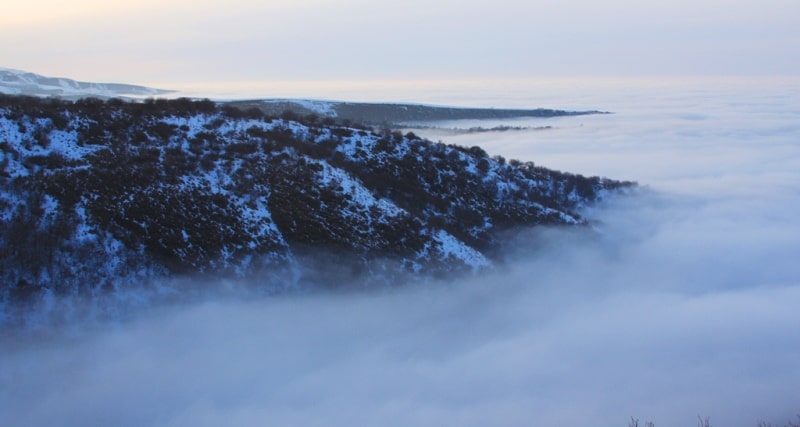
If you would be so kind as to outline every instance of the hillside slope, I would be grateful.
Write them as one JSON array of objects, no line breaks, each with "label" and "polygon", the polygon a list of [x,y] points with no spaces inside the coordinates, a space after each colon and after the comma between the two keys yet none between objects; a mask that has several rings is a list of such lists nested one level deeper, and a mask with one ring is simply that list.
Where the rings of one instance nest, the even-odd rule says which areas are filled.
[{"label": "hillside slope", "polygon": [[84,99],[74,102],[25,97],[0,96],[0,284],[0,317],[15,318],[14,310],[27,304],[51,307],[71,298],[144,301],[181,292],[204,292],[201,285],[187,285],[186,278],[233,280],[261,293],[306,286],[338,286],[391,281],[398,274],[429,276],[490,268],[501,248],[500,232],[511,227],[543,224],[582,225],[578,209],[609,192],[634,184],[557,172],[525,163],[489,157],[481,148],[450,146],[394,132],[321,124],[316,120],[287,120],[217,105],[212,101],[150,100],[141,103]]},{"label": "hillside slope", "polygon": [[[528,117],[544,118],[571,115],[603,114],[599,111],[569,111],[540,108],[532,109],[472,108],[412,104],[329,101],[302,99],[269,99],[223,101],[228,105],[243,110],[256,109],[267,115],[278,116],[286,113],[298,116],[315,115],[342,123],[363,123],[372,125],[393,126],[448,120],[489,119],[502,119]],[[50,77],[28,72],[0,67],[0,94],[31,96],[46,96],[72,100],[90,97],[107,99],[117,97],[140,99],[168,94],[177,94],[177,91],[167,90],[129,84],[84,82],[60,77]]]},{"label": "hillside slope", "polygon": [[229,101],[229,105],[243,110],[255,108],[269,115],[279,115],[287,111],[300,115],[317,115],[324,118],[330,118],[340,122],[364,123],[374,125],[391,126],[453,120],[505,119],[530,117],[541,118],[596,114],[606,114],[597,110],[581,111],[570,111],[541,108],[531,109],[473,108],[391,103],[372,103],[279,99],[264,99],[245,101]]},{"label": "hillside slope", "polygon": [[154,96],[166,94],[173,91],[152,88],[143,86],[117,83],[98,83],[78,81],[66,78],[56,77],[49,77],[29,72],[4,68],[0,68],[0,93],[11,95],[46,96],[55,96],[63,98],[76,99],[89,96],[106,98],[122,96],[141,97]]}]

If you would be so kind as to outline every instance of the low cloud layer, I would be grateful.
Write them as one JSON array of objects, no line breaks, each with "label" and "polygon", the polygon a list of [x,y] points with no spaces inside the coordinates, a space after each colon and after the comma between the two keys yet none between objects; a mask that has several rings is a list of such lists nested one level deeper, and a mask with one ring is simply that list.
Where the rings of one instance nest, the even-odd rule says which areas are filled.
[{"label": "low cloud layer", "polygon": [[[648,93],[626,99],[634,112],[559,121],[553,130],[497,134],[486,146],[488,151],[564,169],[638,180],[647,186],[641,192],[611,201],[586,213],[597,222],[594,230],[523,229],[511,236],[520,246],[498,271],[483,277],[360,292],[315,293],[244,302],[228,300],[154,310],[132,321],[79,332],[54,332],[45,336],[0,339],[0,424],[33,426],[130,425],[180,426],[251,425],[385,425],[410,426],[626,425],[631,416],[663,426],[696,424],[698,415],[708,416],[713,426],[754,426],[761,420],[782,424],[800,412],[796,386],[800,381],[800,263],[800,222],[796,217],[800,203],[800,156],[797,99],[732,92],[681,95],[648,110]],[[470,146],[472,135],[448,141]]]}]

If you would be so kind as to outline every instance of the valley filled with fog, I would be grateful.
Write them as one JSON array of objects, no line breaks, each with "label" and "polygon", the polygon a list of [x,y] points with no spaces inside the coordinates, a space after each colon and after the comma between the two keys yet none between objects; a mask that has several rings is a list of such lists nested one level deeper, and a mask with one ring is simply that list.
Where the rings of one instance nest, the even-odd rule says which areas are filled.
[{"label": "valley filled with fog", "polygon": [[532,129],[469,133],[437,129],[413,130],[421,136],[463,146],[481,145],[488,153],[569,172],[638,181],[642,188],[586,210],[594,225],[589,229],[528,229],[508,233],[516,248],[506,265],[482,276],[343,292],[316,291],[244,301],[235,297],[154,309],[113,324],[78,325],[0,337],[0,425],[81,425],[153,426],[280,425],[515,426],[519,425],[624,426],[632,416],[662,426],[695,425],[699,414],[716,426],[755,426],[761,420],[782,425],[800,411],[796,388],[800,380],[800,263],[800,87],[790,80],[748,79],[571,80],[505,83],[462,82],[445,88],[431,83],[405,87],[350,88],[354,99],[336,88],[314,87],[316,98],[481,106],[610,110],[608,115],[440,124],[444,128],[511,126]]}]

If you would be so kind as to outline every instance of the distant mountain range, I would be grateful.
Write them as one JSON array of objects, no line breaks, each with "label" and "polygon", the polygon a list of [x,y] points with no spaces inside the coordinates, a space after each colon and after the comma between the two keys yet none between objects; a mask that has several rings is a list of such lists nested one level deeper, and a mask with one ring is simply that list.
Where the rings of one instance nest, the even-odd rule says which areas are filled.
[{"label": "distant mountain range", "polygon": [[51,96],[69,99],[76,99],[90,96],[103,98],[120,97],[143,97],[164,95],[175,91],[158,89],[135,85],[115,83],[96,83],[76,81],[66,78],[48,77],[29,72],[4,68],[0,68],[0,93],[15,95],[44,96]]},{"label": "distant mountain range", "polygon": [[[299,99],[258,99],[226,101],[226,103],[240,109],[257,109],[268,115],[276,116],[288,112],[297,116],[315,115],[321,118],[333,119],[341,123],[363,123],[371,125],[394,126],[449,120],[504,119],[526,117],[538,117],[542,118],[573,115],[602,114],[603,112],[595,110],[585,111],[570,111],[541,108],[530,109],[475,108],[389,103],[364,103]],[[96,97],[104,99],[117,97],[139,99],[163,95],[180,96],[180,92],[127,84],[83,82],[65,78],[48,77],[28,72],[4,68],[0,68],[0,93],[14,95],[47,96],[73,100],[89,97]]]},{"label": "distant mountain range", "polygon": [[299,115],[317,115],[323,118],[331,118],[341,122],[349,122],[388,126],[418,125],[429,122],[459,120],[507,119],[528,117],[547,118],[553,117],[598,114],[606,114],[598,110],[582,111],[571,111],[540,108],[534,109],[472,108],[390,103],[364,103],[329,101],[278,99],[263,99],[265,100],[229,101],[229,105],[242,109],[256,109],[270,115],[278,115],[287,111]]}]

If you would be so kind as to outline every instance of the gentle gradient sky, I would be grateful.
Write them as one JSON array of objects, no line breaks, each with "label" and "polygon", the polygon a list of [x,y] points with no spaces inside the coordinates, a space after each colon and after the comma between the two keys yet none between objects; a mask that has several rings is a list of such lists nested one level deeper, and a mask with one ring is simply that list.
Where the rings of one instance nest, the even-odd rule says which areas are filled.
[{"label": "gentle gradient sky", "polygon": [[275,80],[318,80],[492,78],[554,76],[709,75],[797,75],[800,68],[800,3],[796,0],[705,0],[701,1],[581,0],[409,0],[402,2],[363,0],[229,0],[223,1],[149,0],[114,2],[95,0],[3,0],[0,18],[0,66],[82,80],[158,84],[174,82],[231,82]]}]

